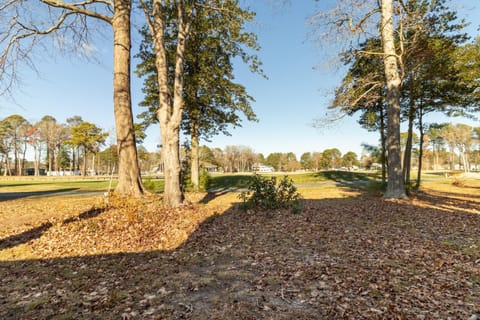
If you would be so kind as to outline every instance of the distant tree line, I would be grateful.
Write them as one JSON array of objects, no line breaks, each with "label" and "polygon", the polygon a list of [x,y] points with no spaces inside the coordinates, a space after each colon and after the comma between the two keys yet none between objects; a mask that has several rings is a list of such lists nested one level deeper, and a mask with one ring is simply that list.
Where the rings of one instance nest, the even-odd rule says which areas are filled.
[{"label": "distant tree line", "polygon": [[[446,123],[431,123],[427,128],[423,136],[423,142],[420,144],[420,138],[415,132],[412,134],[411,149],[411,160],[409,165],[418,169],[434,170],[460,170],[465,172],[476,171],[480,171],[480,127],[474,127],[460,123],[456,124]],[[381,146],[363,145],[365,155],[362,159],[362,166],[366,167],[370,167],[376,163],[381,166],[383,158]],[[402,132],[400,136],[402,158],[405,159],[405,155],[407,151],[409,135],[408,132]],[[422,153],[420,153],[420,147],[422,147]]]},{"label": "distant tree line", "polygon": [[[46,115],[39,122],[31,123],[21,115],[15,114],[6,117],[0,121],[0,173],[4,175],[38,175],[42,173],[49,174],[80,174],[84,175],[96,172],[96,165],[100,161],[96,159],[105,143],[108,134],[94,124],[83,120],[79,115],[67,119],[66,123],[60,123],[52,116]],[[103,155],[108,163],[113,166],[118,158],[115,150],[106,149]],[[33,154],[33,160],[30,164],[26,159],[28,148]],[[31,169],[26,165],[32,165]]]},{"label": "distant tree line", "polygon": [[[116,144],[106,146],[107,133],[94,124],[83,120],[80,116],[74,116],[61,123],[52,116],[46,115],[39,121],[31,123],[22,116],[15,113],[0,120],[0,175],[40,175],[40,173],[61,174],[102,174],[117,173],[118,165],[118,156]],[[382,147],[363,144],[362,156],[350,151],[343,154],[336,147],[321,151],[305,152],[299,158],[292,152],[273,152],[266,156],[261,153],[256,153],[251,147],[230,145],[223,149],[200,146],[198,152],[198,165],[208,170],[232,173],[237,172],[253,172],[258,165],[271,166],[275,171],[292,172],[300,170],[313,171],[336,169],[354,169],[358,168],[373,169],[380,167],[383,159]],[[412,137],[412,152],[413,160],[410,165],[414,167],[421,165],[426,170],[462,170],[466,172],[480,170],[480,127],[474,127],[464,124],[444,124],[430,124],[424,133],[422,163],[418,159],[420,152],[420,140],[415,132]],[[144,174],[163,172],[163,164],[161,151],[150,152],[141,144],[146,136],[139,125],[137,131],[138,166]],[[182,162],[187,164],[187,168],[191,168],[192,150],[188,143],[181,148],[180,157]],[[408,132],[403,132],[400,136],[402,156],[406,152],[408,141]],[[28,162],[27,153],[32,160]]]}]

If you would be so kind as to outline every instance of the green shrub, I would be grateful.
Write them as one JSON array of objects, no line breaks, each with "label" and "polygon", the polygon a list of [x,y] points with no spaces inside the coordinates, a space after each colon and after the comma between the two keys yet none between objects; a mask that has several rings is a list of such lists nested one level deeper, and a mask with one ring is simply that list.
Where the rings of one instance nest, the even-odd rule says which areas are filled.
[{"label": "green shrub", "polygon": [[208,191],[209,187],[210,189],[211,180],[210,176],[206,169],[207,168],[202,167],[200,171],[199,178],[199,191]]},{"label": "green shrub", "polygon": [[157,190],[155,190],[156,188],[155,183],[150,176],[147,176],[143,181],[143,185],[145,189],[151,192],[155,192]]},{"label": "green shrub", "polygon": [[242,192],[238,197],[243,201],[242,208],[245,209],[252,207],[258,207],[266,209],[270,209],[287,208],[291,210],[295,213],[298,213],[302,211],[302,196],[297,192],[297,188],[293,185],[293,180],[287,176],[283,177],[278,185],[277,184],[276,177],[265,177],[255,174],[249,187],[247,192]]}]

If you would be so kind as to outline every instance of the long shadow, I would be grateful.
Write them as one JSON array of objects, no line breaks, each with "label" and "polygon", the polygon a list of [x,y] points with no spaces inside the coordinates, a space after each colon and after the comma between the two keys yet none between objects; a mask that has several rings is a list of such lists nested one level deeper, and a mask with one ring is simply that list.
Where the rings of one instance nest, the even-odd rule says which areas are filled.
[{"label": "long shadow", "polygon": [[248,188],[252,180],[252,175],[223,175],[217,176],[211,181],[210,189],[215,191],[234,190],[243,189]]},{"label": "long shadow", "polygon": [[420,192],[418,195],[422,200],[430,204],[430,205],[446,211],[455,212],[470,212],[467,210],[475,210],[480,212],[480,202],[464,200],[456,197],[465,197],[467,194],[457,193],[436,192],[434,193]]},{"label": "long shadow", "polygon": [[322,178],[333,181],[338,182],[345,183],[363,181],[372,181],[374,180],[372,176],[364,173],[359,172],[343,171],[322,171],[324,172],[319,172],[314,175],[316,177]]},{"label": "long shadow", "polygon": [[[40,238],[44,232],[45,232],[54,225],[50,222],[46,222],[39,226],[25,231],[18,234],[9,236],[0,240],[0,250],[2,250],[18,246],[19,245],[24,244],[30,241]],[[63,223],[66,224],[71,223],[75,221],[87,219],[92,218],[100,214],[106,210],[102,208],[103,209],[92,209],[84,212],[77,216],[73,217],[63,220]]]},{"label": "long shadow", "polygon": [[342,199],[307,200],[303,214],[292,214],[285,211],[245,213],[233,207],[204,221],[181,246],[171,251],[159,250],[149,252],[108,254],[92,256],[0,262],[0,319],[77,319],[311,319],[413,319],[420,315],[442,318],[468,319],[480,302],[478,291],[480,280],[472,264],[480,257],[480,252],[464,251],[471,239],[479,240],[478,231],[480,216],[460,212],[445,218],[443,211],[415,206],[409,202],[398,202],[363,195]]},{"label": "long shadow", "polygon": [[28,186],[35,185],[35,186],[47,184],[52,184],[49,182],[35,182],[33,183],[23,182],[21,183],[13,183],[7,184],[1,183],[0,185],[0,189],[3,187],[13,187],[24,186]]},{"label": "long shadow", "polygon": [[230,192],[232,192],[232,190],[224,190],[220,191],[209,191],[199,202],[199,203],[204,204],[206,204],[215,199]]},{"label": "long shadow", "polygon": [[0,202],[3,201],[13,200],[27,197],[46,196],[53,194],[60,193],[69,192],[81,189],[79,188],[65,188],[61,189],[52,190],[44,191],[39,191],[17,192],[1,192],[0,195]]}]

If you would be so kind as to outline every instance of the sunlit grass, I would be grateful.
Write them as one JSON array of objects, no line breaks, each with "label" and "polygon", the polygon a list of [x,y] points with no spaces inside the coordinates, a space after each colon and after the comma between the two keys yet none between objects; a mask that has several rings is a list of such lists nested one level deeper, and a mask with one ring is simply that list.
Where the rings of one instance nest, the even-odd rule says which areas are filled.
[{"label": "sunlit grass", "polygon": [[[13,180],[0,179],[0,192],[4,193],[11,192],[31,192],[63,190],[67,189],[76,191],[77,192],[92,192],[107,191],[110,184],[109,180],[104,179],[100,180],[94,180],[62,179],[63,180],[39,178],[30,180],[25,179]],[[112,189],[116,186],[117,181],[112,181]]]}]

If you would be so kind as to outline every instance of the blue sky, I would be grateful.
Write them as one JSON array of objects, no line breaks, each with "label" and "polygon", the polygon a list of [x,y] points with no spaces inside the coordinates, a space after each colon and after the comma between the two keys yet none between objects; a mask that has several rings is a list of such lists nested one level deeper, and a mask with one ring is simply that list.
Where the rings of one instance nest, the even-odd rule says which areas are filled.
[{"label": "blue sky", "polygon": [[[347,118],[331,127],[320,130],[313,128],[311,122],[323,115],[331,98],[331,93],[343,76],[341,69],[328,63],[316,44],[308,39],[308,34],[311,30],[305,21],[315,10],[315,2],[308,0],[295,0],[282,7],[273,5],[271,1],[250,1],[252,9],[257,12],[256,22],[249,27],[258,35],[262,49],[258,54],[264,64],[263,68],[269,79],[252,74],[239,64],[236,75],[238,82],[244,84],[256,101],[253,106],[260,122],[244,122],[242,127],[230,130],[232,136],[217,136],[205,145],[223,148],[228,145],[242,145],[251,147],[254,151],[267,155],[272,152],[294,152],[298,156],[307,151],[321,151],[327,148],[338,148],[344,153],[350,150],[361,154],[361,143],[377,144],[379,134],[368,132],[360,127],[354,118]],[[66,57],[47,57],[40,54],[36,61],[39,75],[24,68],[22,75],[23,82],[14,93],[16,102],[0,99],[0,118],[16,113],[20,114],[32,122],[38,121],[44,115],[53,115],[60,123],[74,115],[80,115],[84,120],[92,122],[113,133],[114,129],[112,94],[112,75],[111,42],[108,35],[97,47],[96,61],[85,61],[74,56]],[[454,1],[462,17],[474,23],[467,29],[473,37],[478,34],[477,27],[480,20],[480,1],[475,0]],[[148,129],[145,144],[148,150],[154,151],[160,140],[160,130],[157,125]],[[142,81],[132,76],[132,90],[134,113],[142,112],[137,103],[142,99],[141,87]],[[435,115],[426,121],[446,121]],[[470,121],[461,119],[457,121],[478,125]],[[134,52],[138,42],[134,42]]]}]

